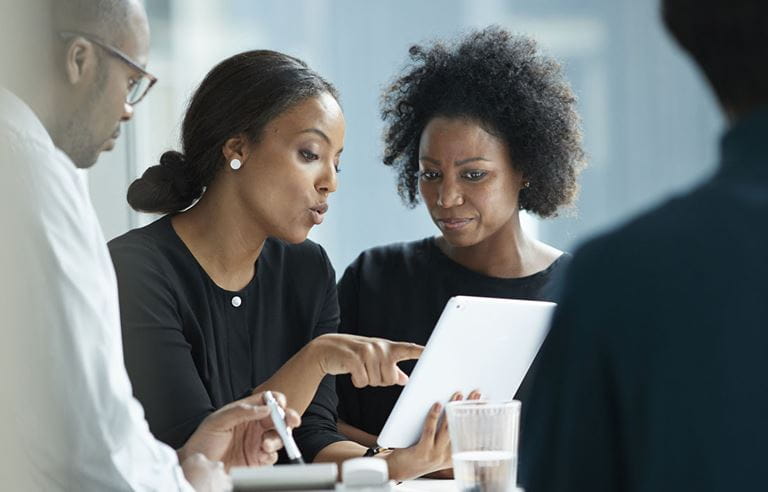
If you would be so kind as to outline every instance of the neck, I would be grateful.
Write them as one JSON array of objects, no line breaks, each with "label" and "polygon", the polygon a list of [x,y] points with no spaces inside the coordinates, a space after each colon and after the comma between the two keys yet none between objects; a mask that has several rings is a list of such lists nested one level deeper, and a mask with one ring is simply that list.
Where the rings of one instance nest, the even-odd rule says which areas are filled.
[{"label": "neck", "polygon": [[213,183],[204,194],[200,201],[189,210],[172,217],[172,225],[179,236],[212,280],[219,286],[227,290],[240,290],[250,282],[255,273],[255,266],[267,236],[254,222],[252,217],[246,217],[242,210],[227,207],[233,200],[225,200],[225,190]]},{"label": "neck", "polygon": [[437,239],[437,243],[441,250],[450,258],[464,267],[476,272],[490,277],[505,278],[518,278],[532,275],[546,268],[563,253],[553,248],[527,236],[522,229],[518,213],[508,223],[494,234],[481,242],[471,246],[462,247],[452,245],[442,236]]}]

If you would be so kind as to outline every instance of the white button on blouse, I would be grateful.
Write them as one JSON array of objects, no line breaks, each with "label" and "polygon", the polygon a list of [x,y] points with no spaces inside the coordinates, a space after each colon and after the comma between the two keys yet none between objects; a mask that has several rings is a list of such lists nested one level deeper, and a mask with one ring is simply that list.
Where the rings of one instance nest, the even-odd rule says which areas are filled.
[{"label": "white button on blouse", "polygon": [[236,308],[242,305],[242,299],[238,296],[234,296],[233,298],[232,296],[231,302],[232,306]]}]

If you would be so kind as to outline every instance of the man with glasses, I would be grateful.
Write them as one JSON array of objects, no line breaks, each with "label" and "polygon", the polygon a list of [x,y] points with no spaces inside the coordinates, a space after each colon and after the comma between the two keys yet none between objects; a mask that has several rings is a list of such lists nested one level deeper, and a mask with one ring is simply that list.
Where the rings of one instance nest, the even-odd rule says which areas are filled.
[{"label": "man with glasses", "polygon": [[141,66],[127,55],[118,49],[111,46],[104,41],[100,40],[97,36],[85,33],[72,31],[62,31],[58,34],[62,39],[66,40],[70,38],[81,37],[95,44],[105,50],[111,55],[125,63],[134,70],[137,74],[129,79],[128,91],[126,101],[128,105],[134,106],[140,102],[146,95],[152,86],[157,82],[157,78],[148,72]]},{"label": "man with glasses", "polygon": [[[130,119],[137,104],[157,80],[145,70],[149,45],[149,31],[144,7],[136,0],[27,0],[5,9],[0,31],[21,34],[4,40],[3,54],[18,48],[21,54],[13,65],[2,64],[0,95],[0,227],[0,373],[0,485],[3,490],[185,490],[226,490],[232,486],[219,461],[234,454],[250,465],[274,463],[280,445],[260,395],[248,397],[211,414],[182,448],[176,452],[152,438],[140,404],[133,398],[123,362],[116,281],[106,244],[88,195],[83,169],[93,165],[102,151],[113,149],[122,123]],[[287,420],[292,427],[299,424],[299,416],[289,409]],[[22,11],[32,22],[13,25]],[[41,16],[53,13],[50,23]]]}]

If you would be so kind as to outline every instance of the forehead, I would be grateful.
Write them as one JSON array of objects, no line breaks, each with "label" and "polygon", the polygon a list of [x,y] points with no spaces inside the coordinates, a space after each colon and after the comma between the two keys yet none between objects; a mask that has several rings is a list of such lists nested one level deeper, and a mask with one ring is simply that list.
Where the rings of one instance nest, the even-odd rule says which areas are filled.
[{"label": "forehead", "polygon": [[316,96],[305,99],[278,116],[267,125],[267,129],[275,133],[290,135],[312,128],[323,131],[331,140],[334,145],[341,145],[343,139],[345,122],[342,110],[334,97],[326,92]]},{"label": "forehead", "polygon": [[479,122],[467,118],[449,117],[436,117],[429,121],[421,135],[419,149],[421,153],[432,153],[437,152],[456,155],[473,154],[472,157],[480,155],[505,151],[506,147],[503,141],[485,130]]},{"label": "forehead", "polygon": [[119,40],[116,44],[117,47],[141,66],[146,66],[148,60],[148,56],[150,45],[150,34],[148,21],[145,10],[141,4],[137,2],[131,2],[126,23],[123,29]]}]

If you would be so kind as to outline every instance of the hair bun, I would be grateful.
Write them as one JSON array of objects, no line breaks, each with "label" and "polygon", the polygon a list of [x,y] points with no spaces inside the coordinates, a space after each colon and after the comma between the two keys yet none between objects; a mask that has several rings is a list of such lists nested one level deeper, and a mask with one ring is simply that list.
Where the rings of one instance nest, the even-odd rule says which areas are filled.
[{"label": "hair bun", "polygon": [[129,187],[127,197],[129,203],[135,210],[147,212],[170,213],[177,212],[186,208],[202,194],[202,186],[196,183],[185,157],[181,152],[171,150],[163,153],[159,164],[149,167],[140,178],[134,181]]},{"label": "hair bun", "polygon": [[173,172],[180,171],[186,163],[186,159],[184,155],[180,152],[174,150],[170,150],[163,153],[160,159],[160,166],[164,166]]}]

